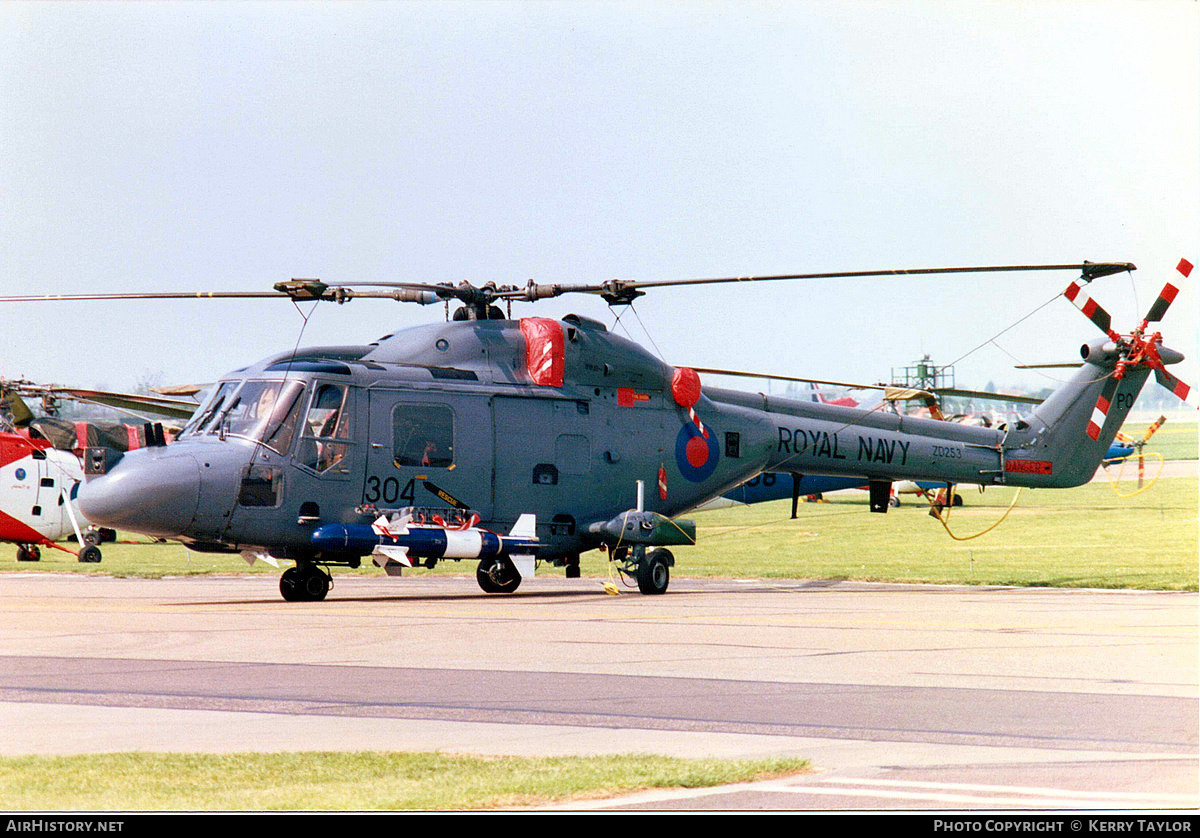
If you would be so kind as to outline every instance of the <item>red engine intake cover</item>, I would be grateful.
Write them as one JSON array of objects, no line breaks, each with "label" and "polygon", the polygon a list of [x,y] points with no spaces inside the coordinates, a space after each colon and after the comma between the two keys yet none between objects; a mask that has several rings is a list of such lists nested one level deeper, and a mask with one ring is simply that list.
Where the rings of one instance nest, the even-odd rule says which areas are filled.
[{"label": "red engine intake cover", "polygon": [[695,371],[689,368],[676,368],[673,373],[671,389],[676,403],[682,407],[691,408],[697,403],[701,393],[701,385],[699,376]]}]

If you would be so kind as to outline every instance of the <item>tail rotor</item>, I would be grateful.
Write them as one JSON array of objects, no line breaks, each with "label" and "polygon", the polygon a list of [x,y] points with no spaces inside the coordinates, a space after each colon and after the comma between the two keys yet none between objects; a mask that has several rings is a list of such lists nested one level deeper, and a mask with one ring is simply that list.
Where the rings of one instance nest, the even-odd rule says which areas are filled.
[{"label": "tail rotor", "polygon": [[[1099,438],[1115,393],[1127,370],[1134,367],[1145,367],[1152,370],[1158,383],[1193,408],[1197,408],[1191,387],[1167,371],[1164,365],[1179,362],[1183,357],[1180,353],[1162,346],[1161,332],[1147,333],[1151,324],[1160,322],[1179,292],[1178,286],[1167,282],[1142,321],[1131,333],[1123,335],[1113,330],[1111,315],[1082,289],[1092,277],[1085,276],[1073,282],[1063,294],[1110,339],[1101,349],[1102,354],[1116,357],[1115,366],[1099,395],[1090,420],[1086,427],[1086,435],[1094,441]],[[1194,267],[1187,259],[1181,259],[1176,269],[1186,279]],[[1153,426],[1150,434],[1156,429],[1160,422]]]}]

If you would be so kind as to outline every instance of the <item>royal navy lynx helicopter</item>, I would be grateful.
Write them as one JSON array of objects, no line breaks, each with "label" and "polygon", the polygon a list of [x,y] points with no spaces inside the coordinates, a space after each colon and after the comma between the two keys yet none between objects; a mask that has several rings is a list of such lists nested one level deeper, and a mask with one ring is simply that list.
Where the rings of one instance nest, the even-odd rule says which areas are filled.
[{"label": "royal navy lynx helicopter", "polygon": [[[359,296],[461,306],[444,323],[407,328],[368,344],[320,347],[280,353],[223,376],[171,445],[154,445],[114,458],[90,451],[78,504],[88,519],[102,526],[180,540],[190,548],[293,563],[279,583],[285,600],[324,600],[334,566],[358,567],[366,557],[390,573],[452,559],[478,560],[477,582],[488,593],[510,593],[542,562],[578,577],[580,553],[600,548],[648,595],[666,592],[674,559],[668,548],[695,543],[695,523],[676,517],[764,472],[866,477],[873,512],[887,512],[892,481],[912,480],[1047,487],[1072,487],[1090,480],[1150,372],[1178,395],[1188,390],[1163,367],[1183,359],[1146,330],[1160,319],[1177,292],[1169,282],[1141,325],[1125,336],[1112,331],[1109,316],[1081,291],[1095,278],[1135,269],[1131,263],[1084,264],[929,269],[572,285],[374,283],[334,286],[310,279],[279,283],[272,293],[78,295],[67,299],[170,297],[276,297],[344,303]],[[628,305],[652,287],[713,283],[1015,270],[1077,270],[1082,275],[1064,292],[1106,335],[1083,348],[1082,370],[1024,418],[1001,430],[710,387],[691,368],[673,366],[586,316],[507,318],[499,306],[577,293],[598,295],[611,305]]]}]

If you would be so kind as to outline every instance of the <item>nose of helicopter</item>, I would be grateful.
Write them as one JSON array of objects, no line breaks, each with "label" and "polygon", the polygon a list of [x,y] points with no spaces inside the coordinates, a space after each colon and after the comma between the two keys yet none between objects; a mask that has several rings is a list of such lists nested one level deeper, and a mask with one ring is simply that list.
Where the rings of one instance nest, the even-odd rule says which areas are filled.
[{"label": "nose of helicopter", "polygon": [[92,478],[80,486],[78,505],[81,512],[91,523],[108,528],[128,530],[145,534],[165,537],[178,535],[186,531],[196,513],[200,487],[200,473],[197,461],[190,455],[151,456],[147,449],[128,453],[108,474]]}]

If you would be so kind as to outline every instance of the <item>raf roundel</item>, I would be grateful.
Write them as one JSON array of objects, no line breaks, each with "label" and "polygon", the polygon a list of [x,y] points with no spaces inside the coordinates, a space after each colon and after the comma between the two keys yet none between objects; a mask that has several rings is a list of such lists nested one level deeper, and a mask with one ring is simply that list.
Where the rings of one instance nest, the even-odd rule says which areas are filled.
[{"label": "raf roundel", "polygon": [[689,423],[682,426],[677,436],[675,449],[676,463],[683,477],[692,482],[701,482],[709,477],[715,471],[719,458],[719,451],[716,440],[716,434],[710,430],[707,438],[699,434],[694,425]]}]

